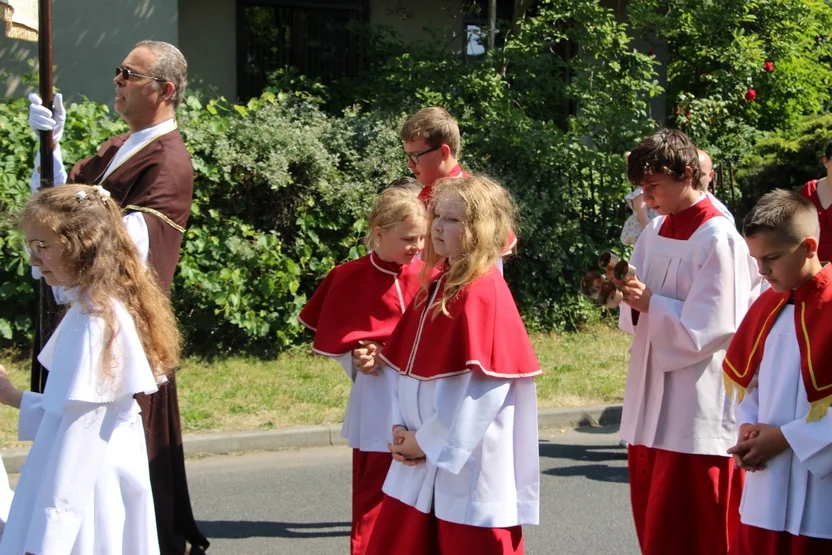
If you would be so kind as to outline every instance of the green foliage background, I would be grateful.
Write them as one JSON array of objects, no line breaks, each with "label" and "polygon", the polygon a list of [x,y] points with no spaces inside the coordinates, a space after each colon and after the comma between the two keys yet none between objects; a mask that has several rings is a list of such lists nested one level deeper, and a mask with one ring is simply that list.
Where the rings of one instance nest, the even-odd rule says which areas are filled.
[{"label": "green foliage background", "polygon": [[[577,329],[599,313],[577,294],[577,281],[599,251],[616,246],[625,213],[624,153],[666,116],[651,113],[652,101],[663,92],[658,82],[659,59],[633,44],[633,35],[667,43],[670,55],[667,69],[671,123],[681,126],[724,159],[741,164],[739,193],[748,201],[759,189],[794,178],[794,168],[782,161],[799,159],[809,173],[817,146],[828,136],[829,118],[801,123],[806,115],[825,111],[829,98],[829,48],[796,38],[804,25],[814,33],[830,21],[828,4],[814,0],[778,0],[770,3],[733,1],[723,28],[709,36],[698,34],[696,22],[713,16],[711,6],[680,0],[632,0],[626,24],[598,0],[541,0],[527,18],[504,27],[508,35],[503,48],[472,59],[442,46],[405,44],[384,28],[359,28],[367,57],[362,75],[326,85],[288,70],[274,73],[267,91],[243,106],[193,93],[179,110],[178,120],[195,165],[195,198],[172,296],[191,350],[207,354],[240,353],[273,354],[304,337],[295,317],[324,274],[337,264],[363,254],[364,217],[376,193],[394,178],[407,173],[397,132],[406,115],[426,105],[444,105],[459,121],[463,137],[462,165],[492,175],[511,189],[521,209],[518,255],[506,264],[506,275],[525,320],[532,329]],[[0,345],[28,342],[34,295],[14,216],[30,196],[28,184],[36,143],[26,124],[28,104],[23,98],[0,101],[0,211],[0,341]],[[106,138],[125,129],[108,107],[86,101],[71,104],[62,146],[67,166],[92,153]],[[768,79],[753,106],[741,98],[749,79]],[[764,74],[761,63],[774,56],[776,71]]]}]

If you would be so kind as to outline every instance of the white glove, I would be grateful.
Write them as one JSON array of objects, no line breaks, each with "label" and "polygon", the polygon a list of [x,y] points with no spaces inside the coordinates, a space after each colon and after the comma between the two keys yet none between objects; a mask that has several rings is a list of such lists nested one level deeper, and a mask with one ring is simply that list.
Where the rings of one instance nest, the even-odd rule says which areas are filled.
[{"label": "white glove", "polygon": [[53,142],[57,145],[60,141],[62,137],[66,120],[66,111],[63,105],[62,98],[62,94],[56,94],[54,98],[54,113],[42,105],[42,99],[36,94],[32,93],[28,95],[30,103],[29,127],[39,136],[38,132],[52,130],[53,134]]}]

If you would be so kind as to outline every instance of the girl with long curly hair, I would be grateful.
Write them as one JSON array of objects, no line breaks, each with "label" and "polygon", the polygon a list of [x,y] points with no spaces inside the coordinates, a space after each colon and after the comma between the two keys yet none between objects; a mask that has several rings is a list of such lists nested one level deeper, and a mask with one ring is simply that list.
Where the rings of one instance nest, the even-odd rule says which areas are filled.
[{"label": "girl with long curly hair", "polygon": [[0,554],[71,552],[76,555],[143,553],[158,554],[159,550],[142,418],[134,394],[155,392],[180,358],[180,336],[168,298],[160,290],[154,275],[143,263],[123,223],[119,207],[106,190],[98,186],[67,185],[38,192],[23,210],[22,226],[31,266],[38,267],[49,285],[63,288],[72,302],[57,329],[38,357],[51,374],[43,394],[19,391],[11,384],[4,369],[0,366],[0,402],[20,409],[19,438],[34,441],[21,475],[0,546]]}]

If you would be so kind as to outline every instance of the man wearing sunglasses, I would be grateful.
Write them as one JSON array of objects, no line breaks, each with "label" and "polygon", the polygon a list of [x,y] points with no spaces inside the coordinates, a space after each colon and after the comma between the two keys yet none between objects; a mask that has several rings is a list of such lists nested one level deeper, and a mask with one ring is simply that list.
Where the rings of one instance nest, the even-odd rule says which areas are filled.
[{"label": "man wearing sunglasses", "polygon": [[[127,124],[130,132],[107,140],[95,155],[78,162],[67,175],[63,165],[60,144],[66,118],[61,95],[55,95],[54,112],[43,106],[37,95],[30,95],[30,126],[34,131],[52,130],[55,147],[53,152],[56,186],[67,182],[102,185],[125,210],[124,222],[141,255],[155,271],[163,290],[169,292],[179,257],[184,230],[188,220],[193,193],[193,170],[190,156],[176,125],[175,113],[184,96],[187,80],[187,62],[179,50],[170,44],[157,41],[141,41],[115,70],[115,110]],[[190,554],[202,553],[209,543],[197,528],[190,503],[186,477],[175,378],[151,396],[137,395],[145,425],[151,478],[161,555],[183,555],[186,551],[186,541],[191,544]],[[49,372],[34,361],[31,390],[42,392]],[[36,325],[36,347],[45,344],[55,327]],[[31,187],[34,194],[40,183],[37,158]]]}]

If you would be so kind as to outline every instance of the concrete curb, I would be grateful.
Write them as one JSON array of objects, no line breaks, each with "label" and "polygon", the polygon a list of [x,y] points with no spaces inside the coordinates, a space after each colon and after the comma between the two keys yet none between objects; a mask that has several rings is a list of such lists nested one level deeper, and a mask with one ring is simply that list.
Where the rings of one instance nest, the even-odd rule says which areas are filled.
[{"label": "concrete curb", "polygon": [[[203,455],[218,455],[251,451],[270,451],[341,445],[346,445],[346,440],[340,437],[341,424],[300,427],[263,431],[220,432],[198,434],[184,434],[184,454],[189,457]],[[545,409],[538,412],[539,428],[598,426],[616,425],[620,423],[622,406],[597,405],[571,408]],[[28,453],[28,448],[0,450],[5,468],[9,474],[18,473]]]}]

